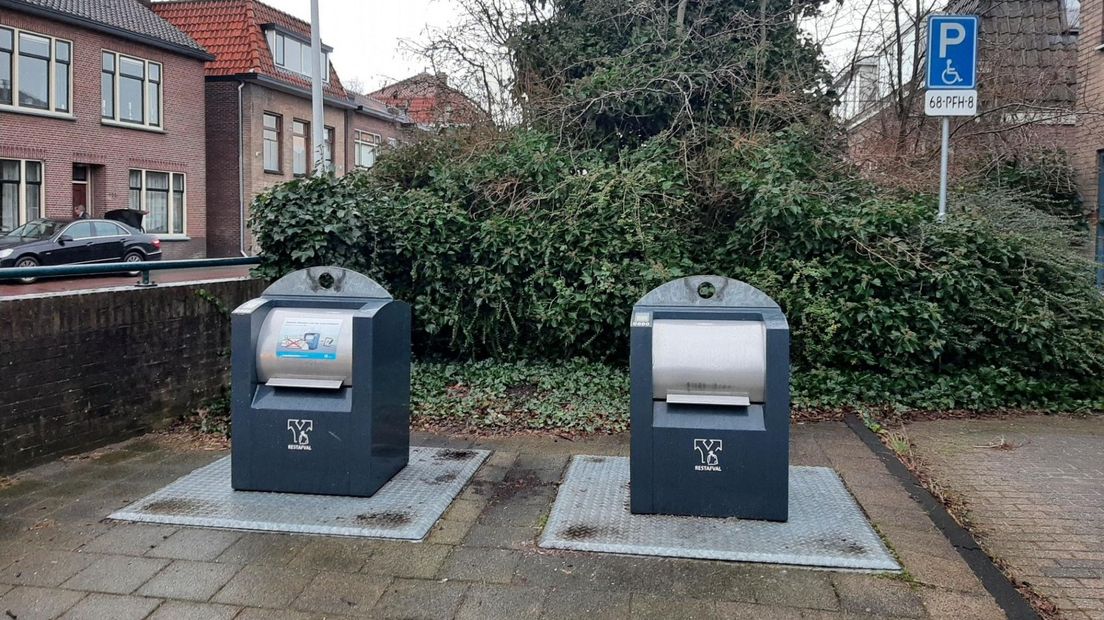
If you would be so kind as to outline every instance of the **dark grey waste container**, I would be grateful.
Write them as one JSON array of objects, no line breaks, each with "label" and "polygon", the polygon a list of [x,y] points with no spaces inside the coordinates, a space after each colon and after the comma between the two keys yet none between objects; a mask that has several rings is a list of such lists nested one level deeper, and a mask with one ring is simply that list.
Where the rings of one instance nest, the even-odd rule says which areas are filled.
[{"label": "dark grey waste container", "polygon": [[362,274],[336,267],[321,267],[292,272],[269,286],[260,297],[243,304],[232,313],[232,487],[239,490],[371,496],[407,464],[409,449],[410,337],[411,313],[409,305],[395,300],[380,285]]},{"label": "dark grey waste container", "polygon": [[634,306],[631,319],[631,410],[630,507],[632,513],[730,517],[784,521],[788,518],[789,326],[778,305],[762,292],[745,283],[718,276],[692,276],[669,282],[649,292]]}]

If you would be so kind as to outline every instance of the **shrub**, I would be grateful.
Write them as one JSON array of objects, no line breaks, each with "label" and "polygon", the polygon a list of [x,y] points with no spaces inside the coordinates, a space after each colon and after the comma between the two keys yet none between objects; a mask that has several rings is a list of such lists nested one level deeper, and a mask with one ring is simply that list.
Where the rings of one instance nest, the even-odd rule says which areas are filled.
[{"label": "shrub", "polygon": [[672,278],[696,272],[712,272],[745,280],[772,295],[786,310],[792,329],[795,396],[808,404],[890,404],[926,408],[1040,407],[1057,410],[1101,405],[1104,392],[1104,302],[1091,284],[1091,265],[1078,255],[1078,238],[1061,226],[1010,227],[1005,216],[1012,210],[1032,211],[1008,191],[955,196],[956,211],[947,223],[936,224],[931,196],[891,195],[865,183],[796,128],[753,140],[734,131],[716,132],[704,143],[659,138],[613,157],[595,150],[567,150],[551,136],[533,130],[438,138],[384,159],[374,173],[296,181],[257,197],[252,224],[265,253],[261,273],[270,276],[310,265],[336,263],[368,273],[414,307],[416,352],[423,358],[625,360],[630,306],[649,289]]},{"label": "shrub", "polygon": [[271,277],[305,265],[333,263],[364,271],[414,307],[418,351],[461,357],[539,358],[560,355],[604,359],[618,356],[627,337],[628,309],[643,291],[684,273],[689,265],[684,242],[688,216],[684,185],[669,154],[641,150],[621,163],[610,163],[591,153],[571,156],[546,135],[521,132],[477,157],[430,166],[431,186],[414,177],[406,188],[382,185],[366,174],[295,181],[259,196],[254,203],[252,226],[265,255],[260,274]]}]

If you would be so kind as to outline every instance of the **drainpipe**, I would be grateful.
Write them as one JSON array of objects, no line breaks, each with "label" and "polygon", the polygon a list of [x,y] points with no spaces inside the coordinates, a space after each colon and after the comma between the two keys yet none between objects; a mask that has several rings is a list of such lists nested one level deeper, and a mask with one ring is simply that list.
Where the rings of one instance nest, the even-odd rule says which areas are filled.
[{"label": "drainpipe", "polygon": [[242,92],[245,82],[240,80],[237,91],[238,103],[238,123],[239,141],[238,145],[239,185],[239,227],[240,231],[239,246],[239,251],[242,256],[248,256],[246,249],[246,216],[244,178],[244,171],[245,167],[243,141],[245,139],[243,122],[243,109]]}]

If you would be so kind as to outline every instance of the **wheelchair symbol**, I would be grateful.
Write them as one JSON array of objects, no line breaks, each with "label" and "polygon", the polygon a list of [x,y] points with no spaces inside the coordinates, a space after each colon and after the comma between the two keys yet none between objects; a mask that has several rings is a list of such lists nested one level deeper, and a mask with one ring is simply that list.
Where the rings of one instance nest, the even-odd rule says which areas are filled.
[{"label": "wheelchair symbol", "polygon": [[946,67],[941,75],[942,80],[944,85],[952,85],[964,81],[955,68],[953,67],[951,59],[946,59]]}]

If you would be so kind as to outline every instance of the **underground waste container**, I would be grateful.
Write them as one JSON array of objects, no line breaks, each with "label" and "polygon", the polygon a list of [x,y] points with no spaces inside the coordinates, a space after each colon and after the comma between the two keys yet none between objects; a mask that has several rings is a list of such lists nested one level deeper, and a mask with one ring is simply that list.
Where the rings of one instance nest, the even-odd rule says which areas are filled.
[{"label": "underground waste container", "polygon": [[293,272],[274,282],[260,297],[244,303],[232,313],[232,487],[237,490],[371,496],[407,464],[409,451],[410,337],[411,315],[410,305],[393,299],[379,284],[364,275],[338,267],[318,267]]},{"label": "underground waste container", "polygon": [[724,277],[707,275],[682,278],[663,284],[642,297],[632,309],[630,351],[631,399],[630,507],[631,513],[727,517],[781,521],[788,520],[788,447],[790,404],[789,379],[789,327],[780,307],[763,292],[745,283]]}]

